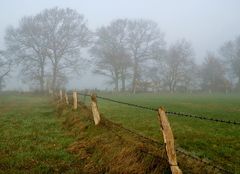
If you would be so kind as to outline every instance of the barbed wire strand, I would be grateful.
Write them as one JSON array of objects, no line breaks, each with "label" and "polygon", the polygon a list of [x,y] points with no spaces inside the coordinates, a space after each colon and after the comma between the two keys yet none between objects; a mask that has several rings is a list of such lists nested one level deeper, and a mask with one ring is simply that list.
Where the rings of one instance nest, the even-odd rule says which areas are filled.
[{"label": "barbed wire strand", "polygon": [[[139,105],[125,102],[119,101],[112,99],[100,96],[97,95],[97,98],[113,102],[126,105],[138,108],[149,110],[154,111],[158,111],[158,109],[156,109],[149,107]],[[90,96],[91,98],[91,95],[87,94],[77,93],[80,95]]]},{"label": "barbed wire strand", "polygon": [[[176,151],[181,154],[188,157],[200,162],[204,163],[204,164],[217,169],[222,172],[226,173],[227,174],[233,174],[233,172],[229,171],[211,163],[206,161],[202,159],[185,152],[182,150],[178,148],[176,148]],[[111,121],[107,119],[104,120],[106,120],[113,125],[118,127],[128,132],[133,135],[140,137],[155,144],[159,146],[163,146],[164,144],[162,143],[145,136],[135,132],[121,125]],[[98,96],[96,97],[98,98],[114,102],[131,106],[149,110],[154,111],[158,111],[158,109],[137,105],[129,103],[119,101],[104,97]],[[172,112],[168,111],[170,112],[165,112],[171,115],[177,115],[190,117],[202,119],[200,116],[199,116],[188,114],[177,112]],[[80,95],[91,97],[91,95],[90,94],[78,93]],[[210,118],[206,118],[209,119],[211,121],[219,121],[221,122],[226,120],[216,120],[218,119],[213,120]],[[205,118],[207,117],[202,117]],[[228,121],[227,123],[229,123]]]},{"label": "barbed wire strand", "polygon": [[[240,125],[240,122],[236,121],[227,120],[211,118],[204,116],[195,115],[187,113],[179,112],[170,111],[166,111],[166,114],[187,117],[198,119],[205,120],[209,121],[218,122],[229,124]],[[158,109],[145,106],[143,106],[135,104],[119,101],[113,99],[100,96],[97,96],[97,98],[113,102],[130,106],[134,107],[148,110],[153,111],[158,111]],[[91,97],[91,95],[82,93],[77,93],[80,95],[88,96]]]},{"label": "barbed wire strand", "polygon": [[[148,141],[149,143],[149,141],[159,146],[163,146],[165,144],[160,142],[159,142],[143,135],[129,129],[121,125],[111,121],[107,119],[105,119],[105,121],[108,120],[106,121],[113,125],[118,127],[119,128],[124,130],[133,135],[143,138],[143,139]],[[225,173],[226,173],[232,174],[233,173],[229,171],[224,169],[223,168],[216,165],[211,164],[211,163],[204,160],[200,158],[194,156],[190,154],[185,152],[182,150],[178,148],[176,148],[176,151],[181,154],[185,156],[189,157],[197,161],[204,163],[206,165],[210,166],[219,170]]]},{"label": "barbed wire strand", "polygon": [[180,116],[193,118],[198,119],[210,121],[217,122],[225,123],[229,124],[240,125],[240,122],[234,121],[226,120],[211,118],[204,116],[195,115],[186,113],[178,112],[166,111],[167,114],[171,115],[175,115]]},{"label": "barbed wire strand", "polygon": [[124,130],[129,133],[135,136],[140,137],[145,140],[148,141],[149,141],[159,146],[163,146],[164,144],[153,139],[145,136],[136,132],[125,127],[117,123],[111,121],[105,118],[105,121],[108,120],[106,121],[113,125],[119,128]]},{"label": "barbed wire strand", "polygon": [[223,168],[213,164],[211,163],[217,163],[213,161],[212,162],[208,162],[198,157],[192,155],[188,153],[187,153],[184,151],[178,148],[176,148],[176,151],[184,156],[188,157],[194,160],[199,161],[205,164],[206,165],[210,166],[219,170],[227,174],[232,174],[234,173],[225,169],[223,169]]}]

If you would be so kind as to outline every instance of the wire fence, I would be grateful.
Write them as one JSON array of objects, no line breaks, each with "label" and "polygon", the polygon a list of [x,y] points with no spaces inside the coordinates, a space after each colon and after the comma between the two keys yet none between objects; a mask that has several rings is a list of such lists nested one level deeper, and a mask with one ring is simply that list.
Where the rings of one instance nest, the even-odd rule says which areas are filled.
[{"label": "wire fence", "polygon": [[[236,121],[227,120],[212,118],[207,116],[195,115],[187,113],[171,111],[166,111],[167,114],[172,115],[184,117],[187,117],[197,119],[209,121],[216,122],[225,123],[227,124],[240,125],[240,122]],[[108,101],[112,102],[129,106],[142,109],[153,111],[159,111],[157,110],[159,109],[155,108],[144,106],[139,105],[125,102],[116,100],[113,99],[100,96],[97,95],[97,98]],[[87,96],[91,97],[91,95],[82,93],[78,93],[78,94],[83,96]]]},{"label": "wire fence", "polygon": [[[194,156],[178,148],[175,150],[180,154],[186,157],[188,157],[196,161],[203,163],[208,166],[213,167],[211,168],[216,169],[224,173],[229,174],[233,174],[233,173],[227,170],[222,168],[222,167],[215,165],[200,158]],[[115,126],[124,130],[130,134],[134,135],[135,136],[140,137],[142,139],[146,140],[146,142],[150,142],[158,146],[163,146],[164,144],[162,143],[145,136],[129,129],[123,126],[109,120],[107,122]]]},{"label": "wire fence", "polygon": [[[150,142],[158,146],[162,147],[165,145],[162,143],[157,141],[143,135],[129,129],[121,125],[116,123],[109,120],[107,120],[108,124],[110,123],[110,124],[115,126],[119,128],[124,130],[130,134],[135,135],[133,136],[140,137],[142,141],[143,138],[146,142]],[[214,169],[216,169],[224,173],[229,174],[233,174],[233,173],[227,170],[222,168],[222,167],[215,165],[210,162],[208,162],[200,158],[194,156],[178,148],[175,150],[180,154],[186,157],[188,157],[194,160],[200,162],[205,164],[203,165],[206,165],[212,167]]]},{"label": "wire fence", "polygon": [[[205,116],[195,115],[187,113],[180,112],[166,111],[167,114],[175,116],[186,117],[203,120],[217,122],[235,125],[240,125],[240,122],[236,121],[226,120],[212,118]],[[175,150],[180,154],[184,156],[188,157],[192,159],[203,163],[206,165],[207,165],[224,173],[227,173],[232,174],[233,172],[227,170],[222,168],[217,165],[212,164],[212,163],[192,155],[178,148]],[[103,100],[120,104],[126,105],[128,106],[151,111],[158,112],[158,110],[159,109],[146,106],[139,105],[131,103],[120,101],[113,99],[97,95],[96,97]],[[162,143],[157,141],[140,134],[135,132],[121,125],[108,120],[109,123],[124,130],[133,135],[136,136],[140,137],[145,140],[155,144],[159,146],[165,145]],[[78,92],[78,96],[79,95],[84,97],[84,100],[86,100],[86,97],[91,97],[92,95],[85,93]],[[72,96],[72,93],[70,92],[66,93],[70,96]]]},{"label": "wire fence", "polygon": [[211,118],[204,116],[195,115],[186,113],[178,112],[166,111],[167,114],[180,116],[185,117],[189,117],[191,118],[204,120],[216,122],[226,123],[227,124],[240,125],[240,122],[236,121],[226,120]]},{"label": "wire fence", "polygon": [[213,167],[211,168],[216,169],[224,173],[228,174],[232,174],[234,173],[223,168],[213,164],[214,163],[215,163],[214,161],[210,162],[208,162],[200,158],[194,156],[188,153],[187,153],[184,151],[178,148],[177,147],[176,151],[184,156],[188,157],[196,161],[202,162],[203,163],[208,166]]}]

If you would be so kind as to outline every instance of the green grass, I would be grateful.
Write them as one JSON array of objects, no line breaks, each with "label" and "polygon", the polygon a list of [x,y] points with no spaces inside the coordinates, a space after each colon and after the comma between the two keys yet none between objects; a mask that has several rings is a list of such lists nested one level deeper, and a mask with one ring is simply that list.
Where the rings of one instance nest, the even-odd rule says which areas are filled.
[{"label": "green grass", "polygon": [[[47,97],[24,95],[5,95],[0,97],[0,173],[79,173],[76,163],[77,161],[74,155],[68,153],[65,149],[77,139],[65,133],[67,132],[62,128],[62,123],[65,118],[56,116],[54,106]],[[239,173],[240,169],[240,126],[200,120],[189,118],[173,116],[169,116],[169,118],[176,142],[176,146],[183,148],[188,151],[197,156],[211,160],[216,161],[215,165],[220,165],[229,170]],[[118,100],[156,108],[163,105],[168,111],[178,111],[187,112],[195,114],[203,114],[209,117],[240,121],[240,95],[226,95],[222,94],[214,95],[206,95],[194,94],[190,95],[180,94],[138,94],[134,95],[122,94],[101,94],[101,95]],[[162,142],[162,137],[156,111],[154,112],[101,100],[99,98],[98,102],[100,111],[106,117],[113,121],[120,123],[126,127]]]},{"label": "green grass", "polygon": [[[170,123],[173,130],[176,144],[176,146],[182,148],[201,158],[205,158],[216,162],[216,164],[220,165],[229,170],[239,173],[240,171],[240,125],[235,125],[206,121],[196,119],[173,116],[169,116]],[[103,96],[118,100],[156,108],[163,106],[169,111],[178,111],[204,115],[211,118],[215,118],[240,121],[240,95],[232,94],[231,95],[219,94],[212,95],[202,94],[141,94],[132,95],[126,94],[98,94]],[[120,123],[124,126],[131,129],[160,141],[162,141],[162,137],[156,112],[149,111],[137,108],[135,108],[98,99],[98,103],[100,111],[106,117],[116,122]]]},{"label": "green grass", "polygon": [[61,124],[63,120],[55,115],[54,105],[50,104],[49,98],[37,96],[18,95],[14,96],[5,95],[0,97],[0,173],[60,173],[64,172],[73,173],[79,173],[70,165],[75,161],[75,157],[67,152],[66,148],[74,141],[74,137],[66,135]]}]

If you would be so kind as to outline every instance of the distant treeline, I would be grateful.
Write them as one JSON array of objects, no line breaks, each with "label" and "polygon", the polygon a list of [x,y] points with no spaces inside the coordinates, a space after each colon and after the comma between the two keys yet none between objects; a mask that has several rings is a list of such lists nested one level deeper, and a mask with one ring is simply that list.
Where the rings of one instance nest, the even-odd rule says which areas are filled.
[{"label": "distant treeline", "polygon": [[19,66],[21,70],[21,74],[22,80],[33,88],[41,91],[52,89],[64,88],[67,83],[69,77],[74,73],[78,73],[82,70],[93,69],[94,73],[107,77],[109,85],[114,86],[113,90],[118,91],[130,91],[134,93],[138,91],[168,91],[172,92],[179,91],[183,92],[198,91],[221,92],[240,91],[240,36],[234,40],[223,43],[218,52],[214,53],[207,52],[204,60],[201,65],[196,64],[194,51],[190,42],[183,38],[168,46],[165,40],[163,33],[155,21],[140,19],[116,19],[109,24],[101,27],[94,31],[90,30],[83,15],[74,10],[68,8],[64,9],[57,8],[47,9],[33,16],[27,16],[22,18],[19,23],[18,27],[9,27],[6,32],[5,39],[6,50],[0,51],[0,91],[4,86],[5,80],[13,66]]}]

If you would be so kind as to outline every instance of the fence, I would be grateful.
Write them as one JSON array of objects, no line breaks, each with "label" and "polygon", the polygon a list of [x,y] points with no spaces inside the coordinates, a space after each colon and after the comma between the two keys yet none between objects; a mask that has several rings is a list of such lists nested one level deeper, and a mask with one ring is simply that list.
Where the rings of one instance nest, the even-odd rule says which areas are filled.
[{"label": "fence", "polygon": [[[177,161],[176,152],[180,153],[185,156],[204,163],[206,165],[211,166],[225,173],[233,173],[218,166],[211,164],[211,163],[198,158],[179,149],[175,149],[174,144],[174,138],[168,119],[167,114],[174,116],[188,117],[196,119],[206,120],[207,121],[220,122],[226,124],[240,125],[240,122],[236,121],[217,119],[211,118],[204,116],[190,114],[186,113],[170,111],[166,111],[163,107],[157,108],[153,108],[134,104],[115,100],[93,94],[92,95],[84,93],[74,91],[72,92],[65,92],[63,98],[63,94],[62,90],[60,90],[58,96],[60,101],[65,102],[68,106],[69,104],[69,96],[72,96],[73,102],[73,109],[75,110],[77,109],[78,97],[77,99],[78,94],[82,96],[84,96],[84,98],[89,97],[91,98],[91,108],[95,125],[96,125],[100,124],[101,120],[101,119],[98,107],[97,100],[98,99],[106,100],[107,101],[130,106],[130,107],[134,107],[138,108],[152,111],[157,113],[160,125],[164,140],[164,144],[162,144],[142,135],[141,135],[126,128],[121,126],[121,128],[122,128],[128,131],[129,133],[138,135],[145,139],[147,139],[154,143],[160,144],[165,146],[166,153],[167,155],[170,168],[173,174],[182,174],[181,170],[178,165]],[[113,123],[115,122],[110,122],[118,126],[120,125]]]}]

